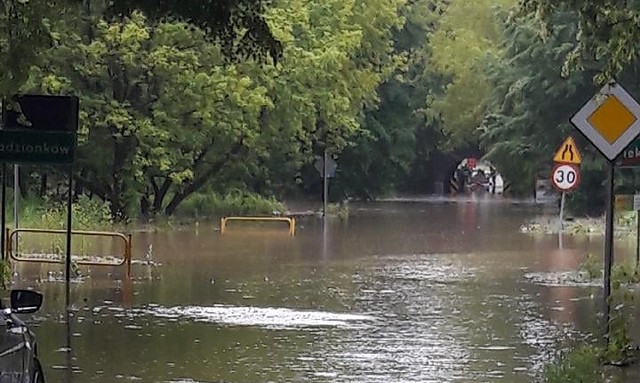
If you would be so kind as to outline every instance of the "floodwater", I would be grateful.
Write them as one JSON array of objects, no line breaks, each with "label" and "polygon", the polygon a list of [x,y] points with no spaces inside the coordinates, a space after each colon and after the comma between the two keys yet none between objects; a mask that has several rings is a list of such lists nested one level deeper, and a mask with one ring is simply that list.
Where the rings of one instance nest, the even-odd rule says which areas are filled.
[{"label": "floodwater", "polygon": [[[328,219],[324,226],[320,217],[298,218],[296,235],[291,237],[283,223],[252,225],[231,222],[226,232],[220,235],[216,221],[169,231],[133,233],[133,278],[128,282],[121,267],[82,266],[71,286],[72,309],[67,322],[61,265],[18,264],[14,287],[33,287],[45,294],[45,304],[32,321],[39,343],[39,352],[48,382],[277,382],[388,383],[399,382],[530,382],[538,380],[544,365],[559,349],[596,331],[601,300],[599,287],[555,286],[535,282],[534,273],[575,269],[589,253],[602,254],[602,240],[564,236],[560,250],[558,236],[520,233],[519,225],[541,213],[537,207],[498,199],[438,201],[398,201],[351,205],[348,220]],[[631,250],[616,249],[617,255]]]}]

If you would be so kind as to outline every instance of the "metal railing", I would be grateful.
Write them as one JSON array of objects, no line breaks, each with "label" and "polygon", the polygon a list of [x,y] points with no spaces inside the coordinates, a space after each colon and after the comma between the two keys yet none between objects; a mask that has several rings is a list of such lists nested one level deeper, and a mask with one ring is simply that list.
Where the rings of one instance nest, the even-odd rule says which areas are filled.
[{"label": "metal railing", "polygon": [[[110,259],[98,260],[102,257],[97,257],[87,258],[86,256],[72,255],[72,261],[79,265],[106,266],[121,266],[126,265],[127,269],[127,276],[131,276],[132,242],[132,235],[115,232],[89,231],[83,231],[71,230],[72,236],[106,237],[111,238],[116,238],[122,240],[124,247],[122,254],[114,259]],[[67,235],[67,230],[41,229],[19,228],[17,229],[6,229],[7,233],[6,252],[11,259],[22,262],[59,263],[63,263],[65,259],[65,254],[53,254],[56,258],[45,258],[25,255],[14,250],[14,242],[18,244],[18,234],[23,233],[52,234],[59,235]]]},{"label": "metal railing", "polygon": [[296,223],[295,218],[291,217],[259,217],[222,217],[220,224],[220,231],[222,234],[225,232],[228,221],[263,221],[268,222],[272,221],[279,222],[287,222],[289,227],[289,234],[293,236],[295,233],[295,227]]}]

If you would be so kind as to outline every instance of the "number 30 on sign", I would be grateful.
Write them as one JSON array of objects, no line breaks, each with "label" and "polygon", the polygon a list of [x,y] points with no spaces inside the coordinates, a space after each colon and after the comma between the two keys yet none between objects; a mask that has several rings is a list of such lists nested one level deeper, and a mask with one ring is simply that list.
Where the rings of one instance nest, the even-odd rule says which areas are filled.
[{"label": "number 30 on sign", "polygon": [[566,192],[574,190],[578,185],[580,181],[580,175],[578,167],[574,165],[570,164],[556,164],[553,169],[552,176],[552,182],[554,186],[561,192]]}]

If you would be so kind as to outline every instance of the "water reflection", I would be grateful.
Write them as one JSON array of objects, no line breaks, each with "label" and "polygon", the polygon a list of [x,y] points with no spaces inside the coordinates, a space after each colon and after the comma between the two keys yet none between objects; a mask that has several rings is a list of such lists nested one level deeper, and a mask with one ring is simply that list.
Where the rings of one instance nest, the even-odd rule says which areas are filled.
[{"label": "water reflection", "polygon": [[367,326],[367,322],[375,321],[374,317],[363,315],[323,312],[307,310],[303,311],[283,308],[245,306],[241,307],[221,305],[216,305],[211,307],[191,306],[165,307],[154,305],[150,305],[145,308],[127,311],[131,318],[135,320],[139,317],[149,315],[163,319],[201,322],[232,326],[251,326],[274,330],[289,330],[320,327],[353,328]]},{"label": "water reflection", "polygon": [[525,276],[575,268],[589,252],[601,253],[601,242],[566,237],[560,250],[557,236],[537,236],[519,233],[519,225],[536,212],[530,207],[497,203],[465,201],[461,203],[399,202],[355,205],[348,220],[301,219],[295,238],[276,230],[232,230],[220,236],[213,223],[166,233],[140,233],[134,237],[136,261],[132,280],[124,279],[124,271],[116,268],[82,268],[82,276],[71,285],[72,311],[65,318],[63,285],[54,266],[18,265],[18,284],[35,287],[45,293],[45,303],[36,328],[48,381],[109,382],[125,380],[156,382],[360,382],[452,382],[456,381],[531,382],[561,343],[594,329],[598,288],[547,286]]}]

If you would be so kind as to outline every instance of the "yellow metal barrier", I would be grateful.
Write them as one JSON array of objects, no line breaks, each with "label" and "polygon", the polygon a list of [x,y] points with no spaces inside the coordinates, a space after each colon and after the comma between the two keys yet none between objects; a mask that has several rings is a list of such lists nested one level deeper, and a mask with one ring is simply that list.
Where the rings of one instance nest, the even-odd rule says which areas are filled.
[{"label": "yellow metal barrier", "polygon": [[[121,266],[126,264],[127,268],[127,276],[131,276],[132,242],[132,238],[131,234],[125,234],[114,232],[88,231],[78,231],[72,230],[70,234],[78,236],[108,237],[121,239],[124,244],[124,251],[121,259],[117,259],[113,261],[102,262],[84,258],[80,256],[72,256],[72,260],[77,264],[82,265],[107,266]],[[10,258],[16,261],[50,263],[64,263],[64,254],[57,259],[53,258],[41,258],[24,256],[14,253],[13,248],[13,244],[19,233],[57,234],[66,234],[67,230],[39,229],[20,228],[16,229],[6,229],[7,233],[6,252]]]},{"label": "yellow metal barrier", "polygon": [[223,233],[225,232],[227,222],[231,220],[240,221],[266,221],[287,222],[289,226],[289,234],[293,236],[295,233],[295,218],[291,217],[222,217],[220,224],[220,232]]}]

